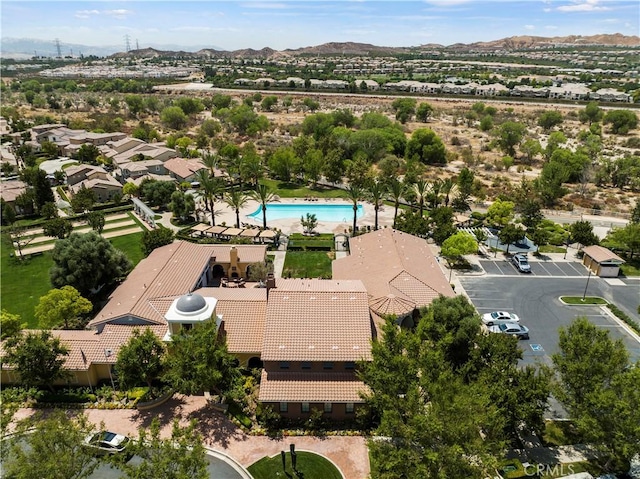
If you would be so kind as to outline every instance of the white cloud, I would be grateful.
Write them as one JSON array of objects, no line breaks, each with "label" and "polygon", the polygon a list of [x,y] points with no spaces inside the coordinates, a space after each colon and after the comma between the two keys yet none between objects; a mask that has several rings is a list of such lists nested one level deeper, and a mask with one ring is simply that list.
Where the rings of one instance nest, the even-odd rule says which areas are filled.
[{"label": "white cloud", "polygon": [[245,8],[264,9],[286,9],[287,7],[286,3],[263,2],[249,2],[247,3],[241,3],[240,6]]},{"label": "white cloud", "polygon": [[213,30],[209,27],[203,26],[182,26],[180,27],[174,27],[169,29],[170,31],[181,32],[209,32]]},{"label": "white cloud", "polygon": [[535,30],[535,26],[533,25],[526,25],[524,26],[525,30],[530,30],[528,31]]},{"label": "white cloud", "polygon": [[106,10],[101,10],[103,11],[92,9],[94,10],[80,10],[75,12],[75,17],[84,19],[89,18],[92,16],[97,16],[101,15],[110,16],[120,19],[123,19],[130,15],[134,13],[133,11],[124,9]]},{"label": "white cloud", "polygon": [[609,10],[611,8],[600,5],[600,0],[572,0],[573,5],[565,5],[557,7],[557,10],[563,12],[581,12],[604,11]]}]

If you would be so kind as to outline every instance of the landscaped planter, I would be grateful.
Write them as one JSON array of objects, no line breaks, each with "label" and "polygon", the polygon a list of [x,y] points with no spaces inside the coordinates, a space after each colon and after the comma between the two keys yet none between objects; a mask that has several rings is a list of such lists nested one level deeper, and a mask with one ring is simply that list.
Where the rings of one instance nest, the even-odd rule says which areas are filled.
[{"label": "landscaped planter", "polygon": [[163,404],[169,400],[173,395],[173,391],[169,391],[169,392],[153,400],[145,402],[138,402],[136,408],[139,410],[148,410],[154,408]]}]

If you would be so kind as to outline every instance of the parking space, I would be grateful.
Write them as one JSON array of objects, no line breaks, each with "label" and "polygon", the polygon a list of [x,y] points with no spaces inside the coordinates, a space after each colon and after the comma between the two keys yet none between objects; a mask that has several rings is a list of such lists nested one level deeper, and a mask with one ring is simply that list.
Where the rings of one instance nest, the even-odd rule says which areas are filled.
[{"label": "parking space", "polygon": [[[587,278],[580,278],[555,275],[548,277],[521,274],[514,277],[511,272],[508,277],[495,272],[496,276],[466,277],[460,279],[463,287],[480,314],[501,310],[512,312],[520,316],[522,323],[530,329],[530,339],[519,341],[523,352],[523,364],[531,364],[540,363],[551,364],[551,356],[558,351],[558,328],[569,326],[576,317],[585,316],[594,324],[609,331],[613,339],[622,339],[634,360],[640,359],[640,345],[621,325],[598,306],[568,306],[559,301],[559,297],[564,295],[579,296],[584,292]],[[589,294],[606,297],[610,296],[611,287],[604,280],[592,276],[589,285]],[[629,295],[629,287],[623,286],[619,289]],[[503,269],[510,266],[506,262],[498,265]],[[532,269],[539,265],[534,262]]]},{"label": "parking space", "polygon": [[532,261],[530,261],[531,273],[520,273],[512,263],[505,259],[496,258],[492,260],[484,260],[480,261],[482,267],[488,275],[496,275],[500,276],[511,275],[516,275],[524,277],[528,276],[533,277],[539,276],[544,277],[580,277],[588,275],[588,270],[579,263],[573,262]]}]

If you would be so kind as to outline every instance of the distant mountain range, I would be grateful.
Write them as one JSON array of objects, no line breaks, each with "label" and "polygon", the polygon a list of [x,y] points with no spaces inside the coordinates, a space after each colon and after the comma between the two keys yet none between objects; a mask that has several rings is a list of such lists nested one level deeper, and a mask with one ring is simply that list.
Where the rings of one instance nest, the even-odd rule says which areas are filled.
[{"label": "distant mountain range", "polygon": [[[90,46],[77,44],[59,43],[62,56],[89,55],[123,57],[155,57],[159,56],[182,57],[196,57],[227,56],[237,58],[267,58],[303,55],[379,55],[405,53],[435,49],[457,51],[480,50],[488,51],[503,50],[526,49],[555,45],[570,45],[577,46],[592,45],[640,47],[640,37],[617,34],[601,34],[603,35],[583,36],[577,35],[558,37],[516,36],[488,42],[479,42],[468,44],[456,44],[447,46],[436,44],[431,44],[409,47],[388,47],[352,42],[332,42],[315,46],[277,51],[270,48],[264,48],[260,50],[246,49],[227,51],[215,46],[201,46],[155,45],[126,52],[122,52],[122,46]],[[0,56],[4,58],[29,58],[35,55],[42,56],[57,56],[57,48],[54,42],[30,39],[1,38]]]}]

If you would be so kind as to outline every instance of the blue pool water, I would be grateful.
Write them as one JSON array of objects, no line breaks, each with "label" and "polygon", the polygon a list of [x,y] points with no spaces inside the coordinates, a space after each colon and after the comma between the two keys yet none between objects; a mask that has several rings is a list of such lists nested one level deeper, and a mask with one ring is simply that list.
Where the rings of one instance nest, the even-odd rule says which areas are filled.
[{"label": "blue pool water", "polygon": [[[267,221],[283,219],[298,219],[301,217],[306,217],[306,213],[315,214],[318,221],[339,222],[346,222],[350,223],[353,219],[353,206],[349,204],[332,204],[312,203],[282,204],[268,204],[266,211]],[[248,217],[260,222],[262,221],[262,210],[260,205],[255,212],[251,213]],[[363,206],[358,204],[357,211],[357,218],[361,218],[364,213]]]}]

